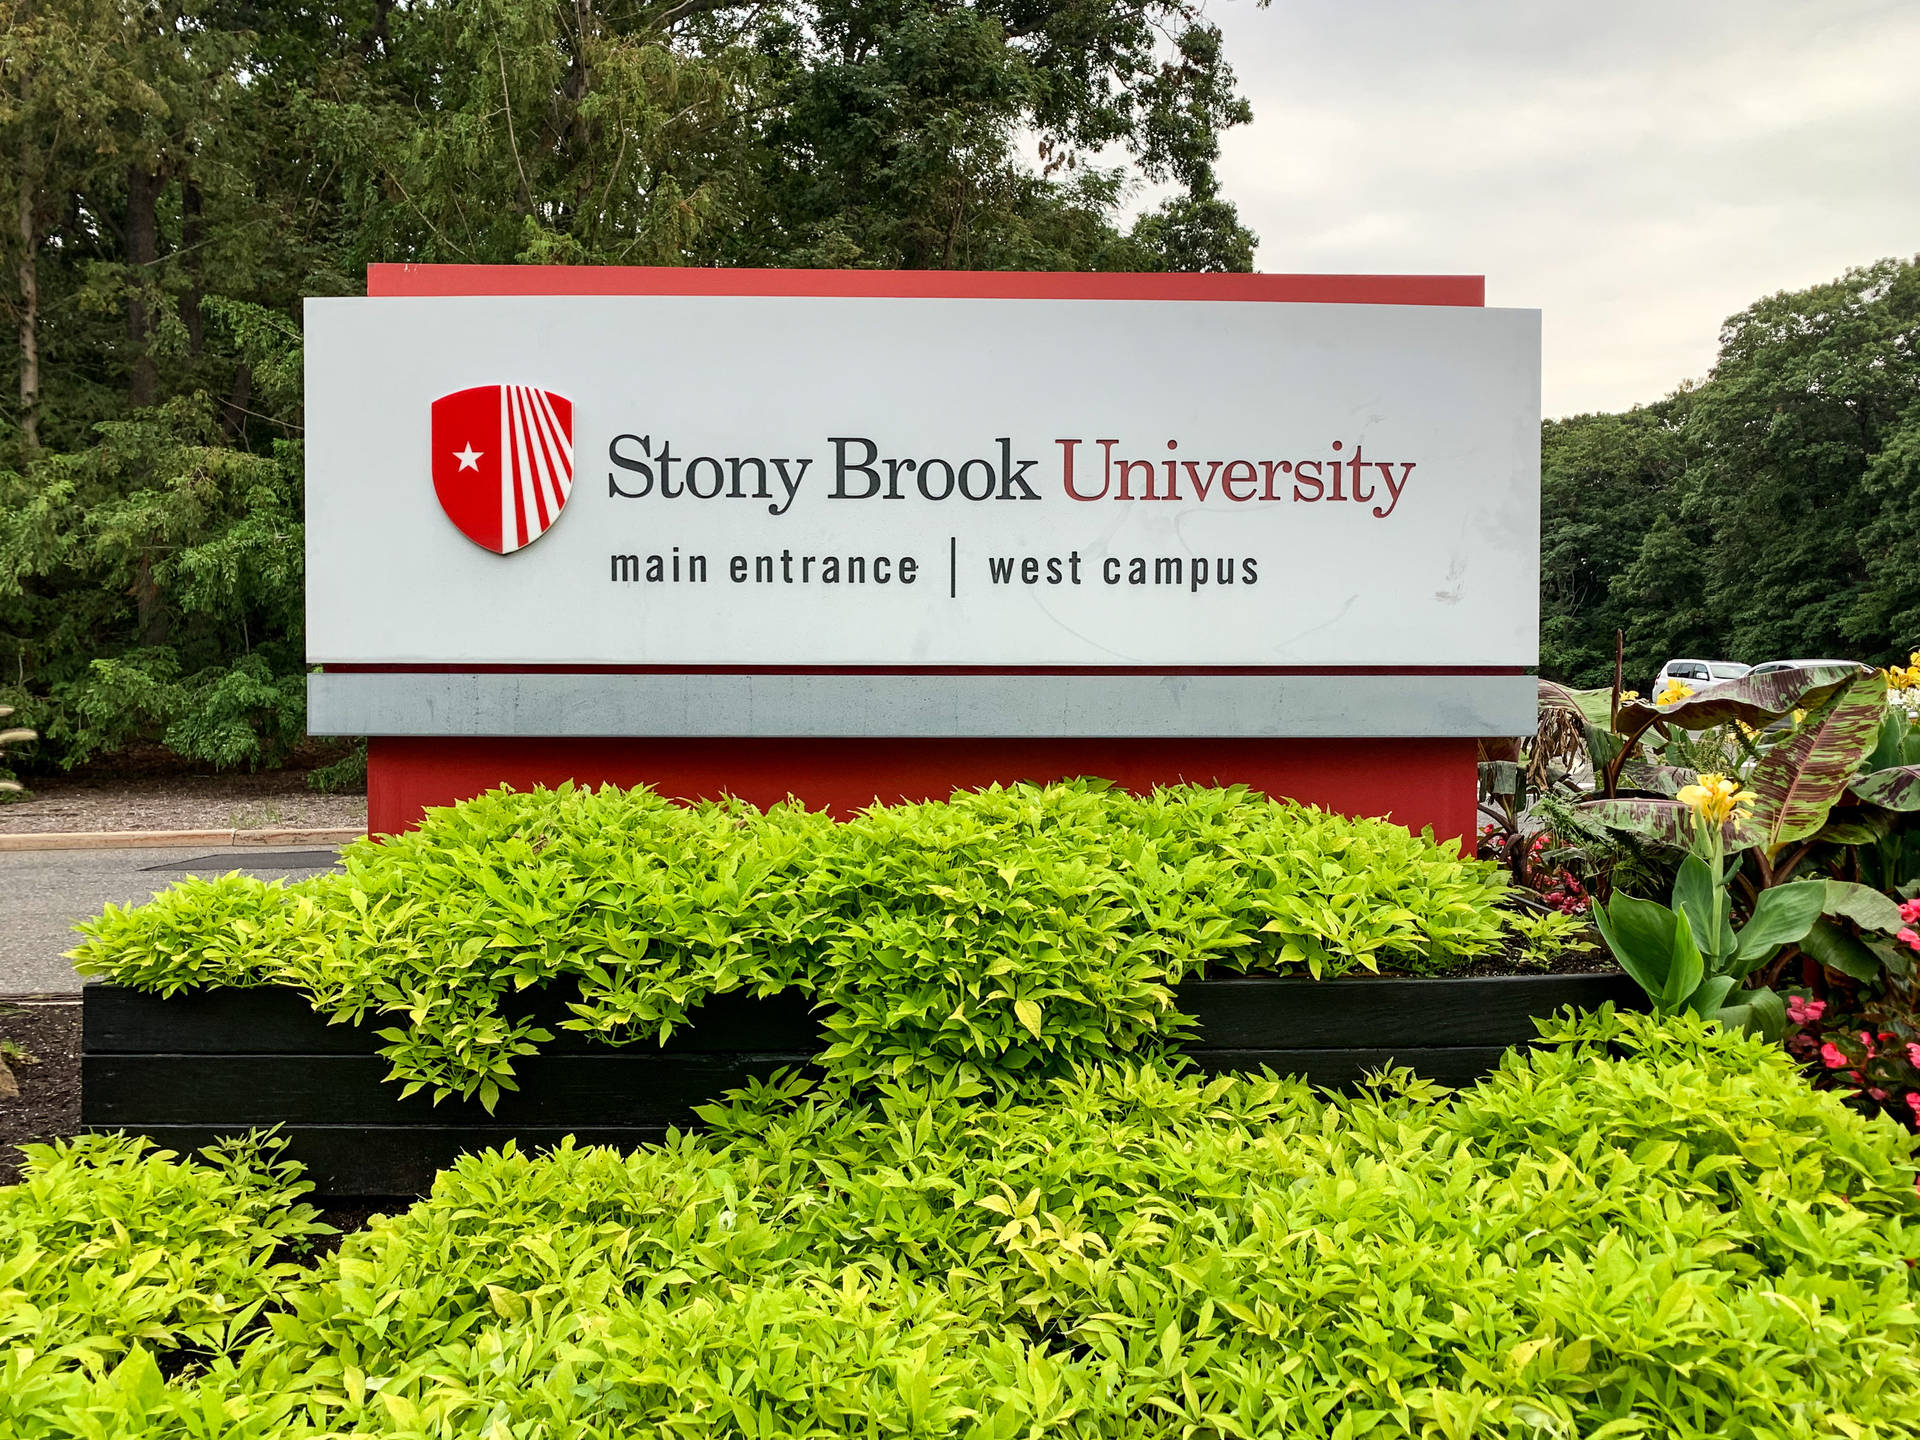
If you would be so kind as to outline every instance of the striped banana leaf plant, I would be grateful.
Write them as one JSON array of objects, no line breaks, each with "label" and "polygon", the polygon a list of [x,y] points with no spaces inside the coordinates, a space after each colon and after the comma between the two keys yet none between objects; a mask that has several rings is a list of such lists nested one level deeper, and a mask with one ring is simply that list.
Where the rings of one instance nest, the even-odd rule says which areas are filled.
[{"label": "striped banana leaf plant", "polygon": [[[1777,890],[1790,886],[1810,906],[1817,886],[1822,901],[1802,933],[1789,939],[1821,963],[1859,980],[1907,966],[1906,951],[1884,939],[1902,928],[1897,906],[1886,892],[1910,865],[1906,857],[1875,864],[1855,862],[1851,871],[1875,883],[1847,879],[1797,880],[1796,873],[1823,846],[1848,846],[1905,857],[1909,843],[1898,832],[1903,812],[1920,811],[1920,731],[1887,705],[1885,676],[1862,667],[1834,686],[1825,677],[1813,680],[1799,698],[1826,697],[1787,738],[1763,754],[1745,779],[1752,805],[1719,828],[1717,848],[1730,858],[1744,855],[1752,876],[1746,883],[1756,912]],[[1610,828],[1681,849],[1701,839],[1695,816],[1674,798],[1646,794],[1589,800],[1580,811]],[[1730,699],[1714,690],[1660,709],[1682,713],[1687,729],[1737,718],[1752,723],[1753,692]],[[1775,690],[1768,703],[1778,703],[1793,691]]]},{"label": "striped banana leaf plant", "polygon": [[1848,785],[1849,797],[1862,804],[1893,812],[1920,812],[1920,724],[1909,719],[1903,709],[1890,706],[1881,724],[1879,735],[1860,772]]},{"label": "striped banana leaf plant", "polygon": [[1777,671],[1714,684],[1667,704],[1657,705],[1637,696],[1623,697],[1613,713],[1613,729],[1619,743],[1595,779],[1606,797],[1616,794],[1624,767],[1634,759],[1640,739],[1655,728],[1697,731],[1737,722],[1755,727],[1765,726],[1795,712],[1815,710],[1864,681],[1880,681],[1880,710],[1885,710],[1885,678],[1868,666],[1847,664]]},{"label": "striped banana leaf plant", "polygon": [[[1621,704],[1636,742],[1651,725],[1641,723],[1648,711],[1677,728],[1702,729],[1732,721],[1758,726],[1802,708],[1814,711],[1788,738],[1762,755],[1745,781],[1755,800],[1748,819],[1728,822],[1723,838],[1729,852],[1757,847],[1772,856],[1789,843],[1816,835],[1826,824],[1833,807],[1851,794],[1867,803],[1879,803],[1851,789],[1871,777],[1858,774],[1880,745],[1887,710],[1885,677],[1866,667],[1822,667],[1800,672],[1781,672],[1716,686],[1667,706],[1653,707],[1632,699]],[[1584,803],[1581,813],[1611,828],[1682,848],[1692,835],[1692,817],[1685,807],[1663,794],[1632,797],[1603,796]],[[1614,782],[1623,776],[1642,780],[1660,792],[1691,777],[1670,768],[1623,764],[1613,769]],[[1876,784],[1904,796],[1899,772]],[[1797,683],[1777,680],[1782,673],[1799,674]]]}]

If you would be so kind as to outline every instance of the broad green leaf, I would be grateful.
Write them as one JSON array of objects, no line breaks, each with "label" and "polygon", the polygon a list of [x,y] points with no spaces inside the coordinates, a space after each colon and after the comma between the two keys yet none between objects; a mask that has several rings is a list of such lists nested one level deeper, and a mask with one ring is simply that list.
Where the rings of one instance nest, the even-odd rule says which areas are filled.
[{"label": "broad green leaf", "polygon": [[1748,1002],[1760,1022],[1758,1033],[1768,1041],[1778,1041],[1786,1028],[1787,1019],[1784,1000],[1769,987],[1757,987],[1748,992]]},{"label": "broad green leaf", "polygon": [[1671,963],[1662,996],[1662,1008],[1670,1010],[1680,1008],[1699,987],[1705,974],[1704,961],[1692,933],[1691,927],[1684,913],[1675,913]]},{"label": "broad green leaf", "polygon": [[[1617,962],[1658,1005],[1665,1006],[1677,953],[1676,937],[1681,918],[1666,905],[1618,894],[1610,903],[1593,906],[1594,918]],[[1699,982],[1696,974],[1688,990]]]},{"label": "broad green leaf", "polygon": [[1761,891],[1748,922],[1740,931],[1735,963],[1735,973],[1746,974],[1767,960],[1783,945],[1799,942],[1819,917],[1827,901],[1826,885],[1821,880],[1793,882]]},{"label": "broad green leaf", "polygon": [[1747,782],[1755,804],[1740,828],[1743,841],[1769,850],[1816,833],[1825,824],[1829,810],[1843,795],[1858,764],[1873,743],[1885,705],[1886,681],[1873,671],[1849,683],[1824,710],[1808,718],[1788,740],[1773,748],[1755,766]]},{"label": "broad green leaf", "polygon": [[1847,918],[1864,928],[1896,933],[1905,925],[1898,904],[1877,889],[1854,883],[1830,879],[1825,882],[1826,895],[1823,910],[1825,914]]},{"label": "broad green leaf", "polygon": [[1907,763],[1906,746],[1907,738],[1913,727],[1904,710],[1891,704],[1882,718],[1874,745],[1865,760],[1863,770],[1869,772],[1899,767]]},{"label": "broad green leaf", "polygon": [[1860,981],[1871,981],[1880,974],[1882,967],[1879,957],[1856,937],[1830,920],[1819,919],[1799,942],[1806,952],[1822,965]]},{"label": "broad green leaf", "polygon": [[1767,987],[1759,987],[1742,993],[1739,1003],[1724,1007],[1715,1016],[1723,1025],[1743,1027],[1771,1042],[1777,1042],[1784,1032],[1787,1020],[1784,1003],[1778,995]]},{"label": "broad green leaf", "polygon": [[1694,1013],[1704,1016],[1713,1016],[1721,1009],[1728,995],[1738,984],[1738,978],[1730,975],[1708,976],[1688,999],[1686,1007]]}]

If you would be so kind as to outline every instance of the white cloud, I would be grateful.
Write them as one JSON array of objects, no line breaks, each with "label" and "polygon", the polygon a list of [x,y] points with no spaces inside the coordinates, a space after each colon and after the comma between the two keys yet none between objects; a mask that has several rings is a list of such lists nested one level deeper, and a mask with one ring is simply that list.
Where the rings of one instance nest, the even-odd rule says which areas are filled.
[{"label": "white cloud", "polygon": [[1545,411],[1550,415],[1650,402],[1711,367],[1720,321],[1765,294],[1831,280],[1848,266],[1920,249],[1920,4],[1901,0],[1623,0],[1579,6],[1518,0],[1276,0],[1266,11],[1235,0],[1212,8],[1257,118],[1226,139],[1223,186],[1261,237],[1260,270],[1485,273],[1489,302],[1545,311]]}]

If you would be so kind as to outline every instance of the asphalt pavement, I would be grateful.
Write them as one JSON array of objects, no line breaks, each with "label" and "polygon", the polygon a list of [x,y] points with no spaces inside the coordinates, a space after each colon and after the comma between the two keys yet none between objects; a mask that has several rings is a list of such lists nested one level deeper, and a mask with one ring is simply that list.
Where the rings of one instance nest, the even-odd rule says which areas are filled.
[{"label": "asphalt pavement", "polygon": [[82,983],[62,954],[79,942],[71,927],[79,920],[99,914],[106,903],[136,903],[192,874],[212,876],[235,870],[265,878],[300,878],[324,872],[337,861],[337,847],[266,851],[257,846],[221,849],[154,848],[0,851],[0,996],[77,994]]}]

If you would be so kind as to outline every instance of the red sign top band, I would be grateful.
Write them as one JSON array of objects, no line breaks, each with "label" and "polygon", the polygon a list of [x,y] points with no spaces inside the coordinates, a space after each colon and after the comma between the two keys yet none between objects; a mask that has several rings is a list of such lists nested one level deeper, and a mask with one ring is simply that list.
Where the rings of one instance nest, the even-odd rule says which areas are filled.
[{"label": "red sign top band", "polygon": [[687,267],[373,264],[368,269],[368,295],[378,297],[538,295],[659,295],[1212,301],[1483,307],[1486,281],[1480,276],[1411,276],[745,269]]}]

